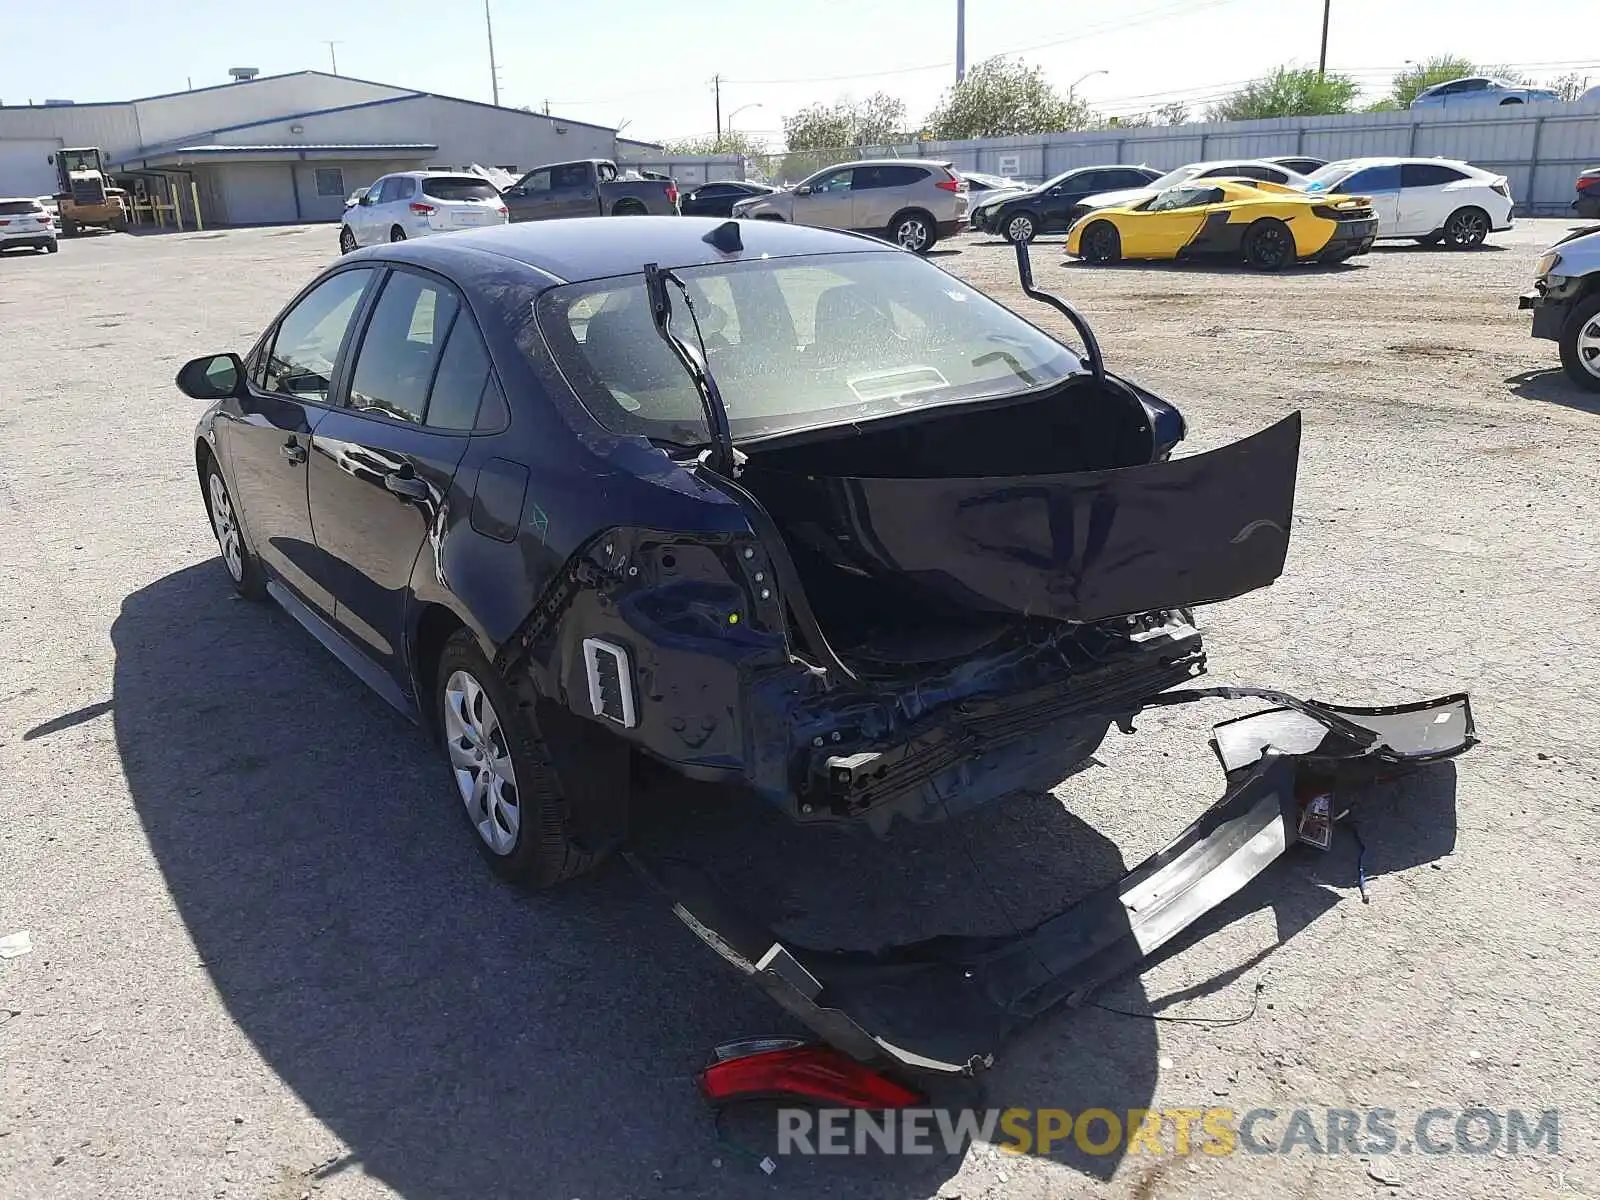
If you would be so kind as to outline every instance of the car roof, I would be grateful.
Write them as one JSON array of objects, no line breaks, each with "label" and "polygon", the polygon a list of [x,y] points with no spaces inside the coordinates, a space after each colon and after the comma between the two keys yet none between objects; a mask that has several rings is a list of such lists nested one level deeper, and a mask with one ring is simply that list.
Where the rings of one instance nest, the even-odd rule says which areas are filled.
[{"label": "car roof", "polygon": [[1336,166],[1366,167],[1371,166],[1416,164],[1434,164],[1469,169],[1480,173],[1483,169],[1475,166],[1468,161],[1443,157],[1409,156],[1374,156],[1334,160],[1328,163],[1329,167]]},{"label": "car roof", "polygon": [[843,162],[820,168],[811,174],[817,174],[824,170],[830,170],[864,166],[897,165],[923,167],[942,167],[950,170],[951,162],[928,158],[876,158]]},{"label": "car roof", "polygon": [[474,275],[484,268],[483,255],[512,260],[547,275],[551,285],[638,273],[646,263],[682,268],[753,259],[844,253],[900,253],[896,248],[878,239],[824,228],[761,220],[737,222],[744,250],[724,254],[704,240],[710,232],[727,223],[726,219],[679,216],[638,216],[625,218],[592,217],[510,223],[374,247],[351,255],[414,263],[451,275]]}]

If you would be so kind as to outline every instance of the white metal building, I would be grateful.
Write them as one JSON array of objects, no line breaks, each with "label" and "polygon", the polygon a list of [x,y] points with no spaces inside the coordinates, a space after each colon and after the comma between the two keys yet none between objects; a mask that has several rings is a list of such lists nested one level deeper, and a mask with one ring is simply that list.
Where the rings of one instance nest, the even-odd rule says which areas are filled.
[{"label": "white metal building", "polygon": [[61,147],[100,147],[113,173],[129,180],[145,179],[152,191],[177,196],[188,220],[196,191],[206,225],[249,225],[338,219],[348,194],[388,172],[436,164],[497,166],[517,171],[560,160],[638,154],[646,144],[618,141],[615,129],[310,70],[122,102],[0,107],[0,195],[43,195],[55,190],[55,170],[48,157]]}]

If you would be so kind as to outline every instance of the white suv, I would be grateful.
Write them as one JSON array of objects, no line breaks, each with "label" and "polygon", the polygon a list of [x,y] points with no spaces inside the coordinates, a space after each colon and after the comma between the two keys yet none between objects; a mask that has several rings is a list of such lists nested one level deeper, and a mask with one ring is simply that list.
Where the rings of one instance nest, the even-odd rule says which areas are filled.
[{"label": "white suv", "polygon": [[57,228],[53,217],[36,198],[0,198],[0,251],[18,247],[31,247],[53,253],[58,250]]},{"label": "white suv", "polygon": [[509,213],[499,191],[487,179],[471,174],[422,170],[388,175],[377,180],[356,203],[345,209],[340,237],[341,253],[349,253],[361,246],[407,239],[507,222]]},{"label": "white suv", "polygon": [[1514,203],[1507,177],[1488,172],[1463,161],[1434,158],[1363,158],[1334,161],[1312,174],[1307,190],[1370,197],[1379,222],[1377,237],[1385,239],[1408,238],[1426,246],[1442,243],[1460,250],[1480,246],[1489,232],[1511,229]]}]

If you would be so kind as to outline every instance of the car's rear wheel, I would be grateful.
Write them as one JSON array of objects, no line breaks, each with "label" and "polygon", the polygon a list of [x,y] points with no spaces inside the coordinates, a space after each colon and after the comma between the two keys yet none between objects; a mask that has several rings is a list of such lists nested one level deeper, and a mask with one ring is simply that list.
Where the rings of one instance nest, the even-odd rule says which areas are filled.
[{"label": "car's rear wheel", "polygon": [[342,255],[351,253],[358,247],[352,230],[347,226],[343,226],[338,240]]},{"label": "car's rear wheel", "polygon": [[897,216],[890,226],[890,237],[899,247],[921,254],[927,253],[937,241],[937,229],[933,220],[928,214],[920,212],[909,212]]},{"label": "car's rear wheel", "polygon": [[1600,392],[1600,292],[1587,297],[1578,304],[1565,322],[1559,342],[1561,359],[1568,378],[1578,386],[1590,391]]},{"label": "car's rear wheel", "polygon": [[223,564],[236,591],[245,599],[258,600],[266,597],[265,584],[258,564],[244,542],[237,512],[227,485],[215,460],[208,456],[205,468],[205,500]]},{"label": "car's rear wheel", "polygon": [[1490,230],[1490,220],[1486,212],[1477,207],[1464,207],[1454,211],[1447,220],[1443,229],[1444,241],[1453,249],[1472,249],[1482,244]]},{"label": "car's rear wheel", "polygon": [[44,248],[47,253],[57,253],[59,249],[58,242],[53,239],[46,243]]},{"label": "car's rear wheel", "polygon": [[1252,223],[1245,233],[1242,246],[1245,262],[1254,269],[1266,271],[1277,271],[1292,263],[1297,255],[1292,233],[1283,222],[1274,218],[1263,218]]},{"label": "car's rear wheel", "polygon": [[1006,240],[1013,244],[1030,243],[1036,238],[1038,231],[1038,221],[1032,214],[1024,212],[1011,215],[1005,222],[1004,229]]},{"label": "car's rear wheel", "polygon": [[463,628],[446,641],[435,675],[433,704],[452,784],[480,851],[497,875],[532,888],[547,888],[583,873],[599,862],[599,855],[579,845],[570,835],[567,806],[549,749],[536,727],[532,705],[521,703],[480,651],[471,633]]},{"label": "car's rear wheel", "polygon": [[1098,220],[1089,225],[1080,236],[1080,258],[1086,262],[1098,265],[1113,264],[1121,259],[1120,233],[1110,221]]},{"label": "car's rear wheel", "polygon": [[408,239],[404,230],[400,226],[396,225],[391,228],[389,239],[391,243],[400,242]]},{"label": "car's rear wheel", "polygon": [[613,207],[613,215],[626,216],[647,215],[647,209],[643,203],[635,199],[622,199]]}]

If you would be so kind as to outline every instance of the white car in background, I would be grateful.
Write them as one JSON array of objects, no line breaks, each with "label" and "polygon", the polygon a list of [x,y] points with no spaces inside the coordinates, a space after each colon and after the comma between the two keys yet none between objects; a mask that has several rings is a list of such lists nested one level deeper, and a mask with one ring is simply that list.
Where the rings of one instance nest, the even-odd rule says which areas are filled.
[{"label": "white car in background", "polygon": [[347,254],[361,246],[412,239],[459,230],[508,223],[509,211],[497,188],[482,177],[464,173],[420,170],[383,176],[353,205],[345,208],[340,236],[340,251]]},{"label": "white car in background", "polygon": [[32,197],[18,198],[0,197],[0,251],[21,247],[29,247],[55,253],[58,249],[56,221],[38,199]]},{"label": "white car in background", "polygon": [[1330,163],[1312,175],[1308,190],[1370,197],[1379,221],[1377,237],[1381,239],[1407,238],[1424,245],[1444,244],[1454,249],[1469,249],[1481,245],[1489,232],[1511,229],[1514,202],[1507,178],[1459,160],[1393,157],[1348,159]]},{"label": "white car in background", "polygon": [[1085,197],[1072,210],[1073,221],[1095,208],[1128,207],[1152,198],[1159,193],[1196,179],[1207,178],[1233,178],[1254,179],[1303,190],[1309,182],[1308,178],[1285,166],[1268,160],[1256,159],[1234,159],[1191,163],[1177,168],[1143,186],[1099,193]]}]

